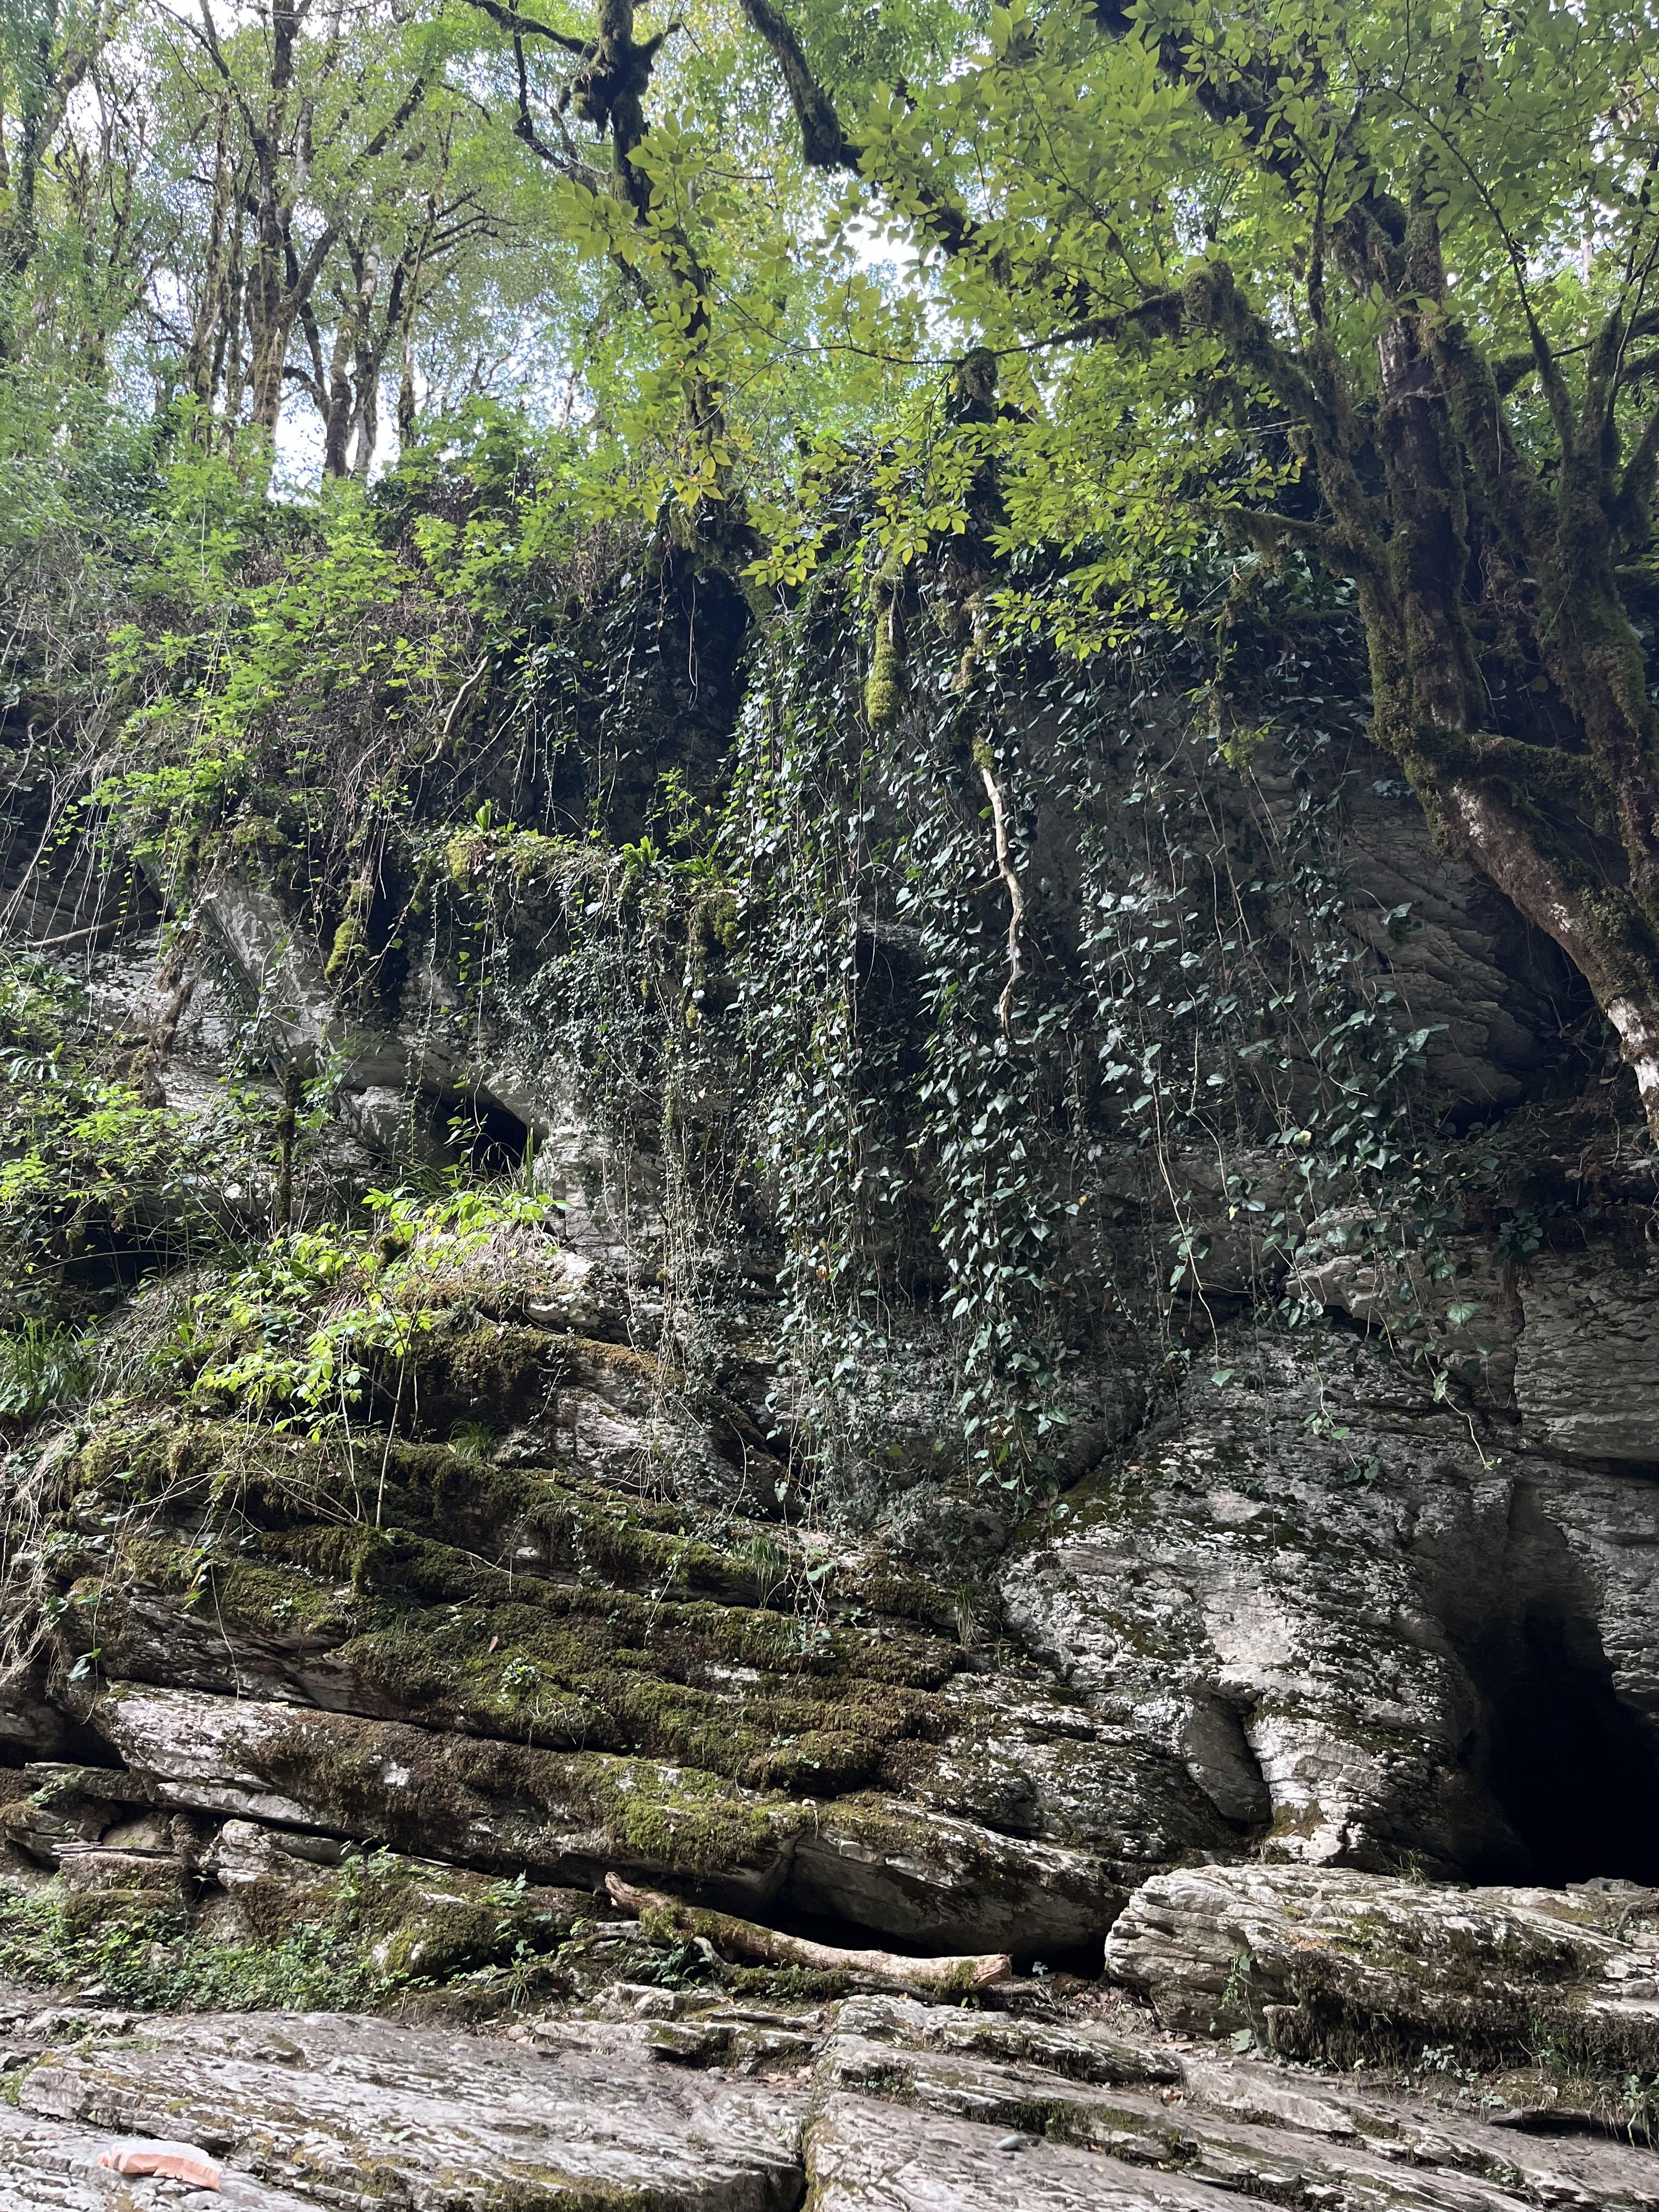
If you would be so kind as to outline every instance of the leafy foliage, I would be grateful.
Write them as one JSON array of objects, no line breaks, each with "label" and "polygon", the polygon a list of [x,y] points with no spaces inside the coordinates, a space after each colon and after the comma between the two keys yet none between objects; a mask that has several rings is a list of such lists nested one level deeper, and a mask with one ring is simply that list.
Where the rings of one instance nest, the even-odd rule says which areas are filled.
[{"label": "leafy foliage", "polygon": [[431,1328],[439,1295],[505,1231],[542,1224],[554,1211],[551,1200],[532,1194],[464,1188],[445,1200],[424,1201],[408,1193],[370,1192],[371,1225],[357,1230],[325,1227],[270,1243],[250,1267],[198,1294],[176,1342],[176,1358],[196,1401],[210,1408],[231,1407],[275,1418],[278,1430],[304,1425],[313,1436],[349,1425],[368,1394],[373,1370],[398,1377],[420,1334]]},{"label": "leafy foliage", "polygon": [[0,1337],[0,1419],[25,1423],[85,1396],[90,1387],[94,1370],[86,1346],[71,1333],[36,1320],[27,1322],[20,1332]]},{"label": "leafy foliage", "polygon": [[[789,1370],[772,1409],[799,1495],[869,1480],[866,1444],[942,1315],[949,1374],[926,1370],[939,1462],[1017,1501],[1063,1462],[1069,1381],[1108,1316],[1152,1304],[1160,1361],[1202,1340],[1210,1243],[1240,1246],[1246,1295],[1290,1324],[1307,1316],[1306,1272],[1337,1251],[1375,1253],[1420,1308],[1419,1255],[1454,1211],[1414,1131],[1425,1047],[1346,929],[1340,848],[1346,762],[1370,732],[1448,839],[1522,894],[1522,864],[1567,868],[1576,959],[1605,1007],[1645,1005],[1638,792],[1585,715],[1591,661],[1635,718],[1648,516],[1649,55],[1639,15],[1613,1],[1438,15],[1274,0],[1238,15],[1187,3],[852,11],[744,0],[643,38],[629,8],[528,25],[459,5],[288,26],[236,13],[175,47],[100,17],[52,17],[46,74],[130,71],[157,129],[98,156],[129,183],[149,259],[98,340],[58,276],[98,231],[70,172],[92,159],[80,102],[54,109],[34,246],[8,276],[15,340],[0,381],[9,591],[8,849],[67,965],[116,927],[157,926],[179,968],[205,957],[229,892],[268,896],[313,962],[227,981],[237,1075],[205,1119],[161,1103],[167,1026],[98,1053],[57,965],[20,965],[3,1007],[14,1081],[0,1196],[16,1316],[71,1314],[158,1261],[212,1261],[172,1383],[277,1421],[357,1423],[418,1346],[422,1268],[496,1196],[430,1179],[470,1146],[489,1066],[580,1070],[637,1338],[697,1383],[716,1378],[737,1246],[776,1260]],[[392,1042],[414,1074],[398,1196],[319,1167],[341,1083]],[[1568,514],[1593,416],[1610,459],[1596,491],[1620,622],[1562,645],[1546,621]],[[1436,490],[1397,440],[1401,360],[1434,391],[1459,474]],[[1492,476],[1460,377],[1465,350],[1490,371],[1509,456]],[[308,409],[324,434],[320,489],[297,492],[290,441]],[[1460,522],[1429,586],[1416,493]],[[491,359],[462,395],[435,372],[462,332]],[[1453,660],[1470,676],[1455,714],[1430,695]],[[1515,833],[1480,844],[1465,798]]]}]

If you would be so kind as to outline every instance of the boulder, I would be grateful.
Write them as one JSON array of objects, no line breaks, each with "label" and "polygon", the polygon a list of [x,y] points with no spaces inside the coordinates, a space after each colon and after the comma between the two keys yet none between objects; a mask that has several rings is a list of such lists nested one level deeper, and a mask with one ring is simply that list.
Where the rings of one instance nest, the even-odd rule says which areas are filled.
[{"label": "boulder", "polygon": [[1165,2026],[1197,2035],[1240,2032],[1287,2056],[1338,2063],[1413,2061],[1429,2047],[1448,2047],[1468,2067],[1528,2063],[1546,2045],[1577,2069],[1610,2078],[1659,2069],[1659,1894],[1630,1888],[1448,1888],[1342,1869],[1242,1865],[1184,1869],[1152,1878],[1135,1893],[1107,1942],[1107,1972],[1148,1996]]}]

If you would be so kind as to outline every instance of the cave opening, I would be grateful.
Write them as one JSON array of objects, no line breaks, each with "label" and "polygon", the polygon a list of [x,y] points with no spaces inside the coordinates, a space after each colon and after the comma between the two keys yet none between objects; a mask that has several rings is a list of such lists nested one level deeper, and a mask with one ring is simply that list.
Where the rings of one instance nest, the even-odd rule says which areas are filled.
[{"label": "cave opening", "polygon": [[1516,1620],[1487,1634],[1467,1656],[1468,1667],[1488,1708],[1477,1765],[1522,1850],[1495,1844],[1465,1869],[1477,1882],[1526,1881],[1553,1886],[1602,1877],[1659,1885],[1659,1753],[1639,1719],[1619,1700],[1607,1659],[1593,1624],[1558,1606],[1534,1602]]},{"label": "cave opening", "polygon": [[449,1117],[450,1146],[464,1158],[471,1175],[490,1180],[515,1174],[523,1167],[530,1148],[532,1133],[525,1121],[486,1093],[479,1091],[465,1097]]}]

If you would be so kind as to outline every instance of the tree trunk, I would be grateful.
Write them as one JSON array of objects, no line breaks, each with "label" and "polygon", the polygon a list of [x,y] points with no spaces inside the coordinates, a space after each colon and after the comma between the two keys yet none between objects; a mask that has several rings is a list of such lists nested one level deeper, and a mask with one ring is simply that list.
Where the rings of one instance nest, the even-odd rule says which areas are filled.
[{"label": "tree trunk", "polygon": [[1651,945],[1643,944],[1643,918],[1628,895],[1580,879],[1547,854],[1522,815],[1489,788],[1459,781],[1447,789],[1439,817],[1448,840],[1487,876],[1525,917],[1553,939],[1584,978],[1619,1040],[1621,1056],[1635,1074],[1640,1101],[1656,1143],[1659,1143],[1659,965]]},{"label": "tree trunk", "polygon": [[323,473],[325,478],[339,479],[349,474],[349,441],[354,409],[353,387],[346,369],[351,336],[349,326],[343,318],[334,339],[324,398],[325,447]]}]

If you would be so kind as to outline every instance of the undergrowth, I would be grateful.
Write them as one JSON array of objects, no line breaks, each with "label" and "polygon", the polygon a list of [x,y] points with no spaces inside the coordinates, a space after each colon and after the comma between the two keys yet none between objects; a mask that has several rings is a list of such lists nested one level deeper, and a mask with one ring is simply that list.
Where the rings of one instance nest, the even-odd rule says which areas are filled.
[{"label": "undergrowth", "polygon": [[324,1924],[297,1927],[273,1942],[229,1943],[191,1929],[183,1911],[133,1917],[112,1910],[90,1928],[79,1930],[61,1900],[39,1894],[27,1898],[0,1896],[0,1940],[11,1976],[49,1988],[71,1988],[77,1996],[145,2011],[375,2009],[408,1981],[376,1967],[362,1942],[337,1927]]}]

